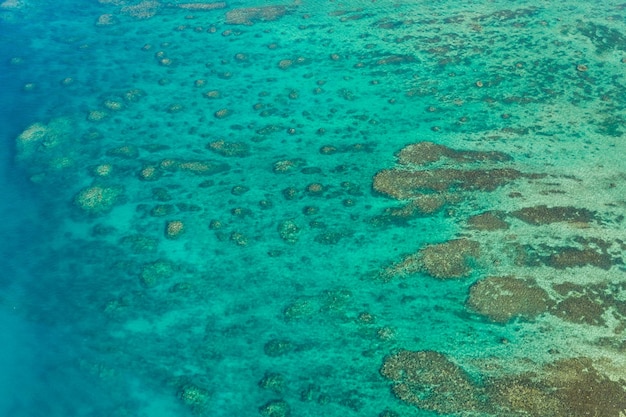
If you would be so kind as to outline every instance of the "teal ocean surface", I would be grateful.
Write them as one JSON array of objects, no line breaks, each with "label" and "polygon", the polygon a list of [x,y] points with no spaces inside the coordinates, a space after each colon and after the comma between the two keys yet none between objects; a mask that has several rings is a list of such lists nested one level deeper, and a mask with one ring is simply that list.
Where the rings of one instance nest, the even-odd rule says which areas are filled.
[{"label": "teal ocean surface", "polygon": [[377,0],[317,1],[58,0],[0,0],[0,171],[2,230],[0,289],[0,415],[13,417],[318,416],[453,416],[620,417],[626,414],[626,5],[621,1],[428,1]]}]

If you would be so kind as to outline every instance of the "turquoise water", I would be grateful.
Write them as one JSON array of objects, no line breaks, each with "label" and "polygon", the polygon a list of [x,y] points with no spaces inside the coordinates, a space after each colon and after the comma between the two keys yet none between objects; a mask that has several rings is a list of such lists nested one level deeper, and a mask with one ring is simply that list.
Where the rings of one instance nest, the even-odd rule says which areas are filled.
[{"label": "turquoise water", "polygon": [[626,412],[625,362],[626,142],[626,12],[619,2],[566,2],[553,7],[528,1],[456,2],[372,1],[271,3],[96,0],[81,2],[8,1],[0,3],[2,181],[3,240],[0,315],[2,334],[0,414],[14,416],[104,416],[337,415],[618,416]]}]

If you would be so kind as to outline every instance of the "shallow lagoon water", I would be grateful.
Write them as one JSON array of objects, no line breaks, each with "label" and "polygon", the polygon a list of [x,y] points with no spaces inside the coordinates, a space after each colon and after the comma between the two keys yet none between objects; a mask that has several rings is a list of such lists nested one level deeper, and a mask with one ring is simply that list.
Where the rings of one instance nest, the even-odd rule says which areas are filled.
[{"label": "shallow lagoon water", "polygon": [[267,415],[587,415],[616,416],[626,408],[624,373],[624,235],[624,112],[626,33],[623,5],[572,2],[553,8],[528,2],[394,2],[200,3],[105,0],[80,3],[5,2],[0,6],[3,47],[3,205],[4,231],[2,297],[4,396],[0,411],[8,415]]}]

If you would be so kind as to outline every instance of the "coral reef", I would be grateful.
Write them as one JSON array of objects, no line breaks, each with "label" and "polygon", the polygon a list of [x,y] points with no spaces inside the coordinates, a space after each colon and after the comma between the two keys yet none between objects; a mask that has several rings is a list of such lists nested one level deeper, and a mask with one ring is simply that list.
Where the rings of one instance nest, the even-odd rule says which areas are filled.
[{"label": "coral reef", "polygon": [[467,276],[471,273],[471,259],[478,257],[480,250],[480,246],[477,242],[465,239],[459,239],[439,244],[427,246],[419,251],[419,255],[422,265],[422,270],[432,276],[438,278],[459,278]]},{"label": "coral reef", "polygon": [[479,256],[480,252],[480,246],[478,242],[466,239],[458,239],[438,244],[428,245],[421,249],[415,254],[407,256],[399,262],[390,266],[384,270],[382,276],[387,279],[397,276],[404,276],[422,272],[436,278],[443,279],[460,278],[469,276],[472,271],[473,260]]},{"label": "coral reef", "polygon": [[503,413],[514,416],[525,416],[529,415],[562,417],[577,416],[594,416],[603,417],[618,416],[626,407],[626,392],[624,388],[625,381],[613,381],[602,375],[594,366],[591,360],[586,358],[571,358],[557,361],[543,367],[539,376],[535,372],[487,380],[486,393],[493,401],[498,413]]},{"label": "coral reef", "polygon": [[501,375],[475,379],[445,355],[435,351],[401,351],[386,357],[380,370],[380,374],[392,382],[392,390],[396,397],[419,408],[445,414],[471,415],[475,413],[497,416],[549,416],[558,417],[581,416],[598,416],[605,417],[616,416],[626,408],[626,380],[612,381],[598,371],[590,359],[582,358],[562,359],[539,368],[537,372]]},{"label": "coral reef", "polygon": [[227,6],[226,2],[217,2],[207,3],[194,2],[190,3],[174,4],[170,7],[177,7],[185,10],[202,11],[220,9],[226,8]]},{"label": "coral reef", "polygon": [[181,387],[178,393],[178,398],[196,414],[202,415],[208,411],[210,398],[210,394],[207,390],[192,383],[187,383]]},{"label": "coral reef", "polygon": [[409,145],[399,151],[396,155],[399,164],[404,165],[427,165],[444,159],[448,159],[456,163],[494,162],[507,162],[513,159],[505,153],[492,151],[488,152],[463,150],[457,150],[438,144],[426,141]]},{"label": "coral reef", "polygon": [[137,4],[133,5],[125,6],[121,8],[121,13],[132,17],[138,19],[148,19],[154,16],[158,11],[161,6],[159,2],[152,0],[144,0]]},{"label": "coral reef", "polygon": [[580,237],[575,237],[572,246],[552,246],[544,244],[532,245],[519,245],[515,246],[516,251],[515,256],[515,263],[518,265],[525,265],[529,266],[544,265],[560,270],[571,268],[578,268],[590,265],[591,266],[606,270],[610,269],[615,265],[621,265],[624,261],[621,256],[612,254],[610,250],[615,244],[596,238],[587,239]]},{"label": "coral reef", "polygon": [[280,237],[286,242],[291,244],[296,243],[299,239],[299,234],[301,230],[294,220],[285,220],[279,224],[277,229]]},{"label": "coral reef", "polygon": [[284,339],[272,339],[265,344],[264,349],[265,354],[271,357],[276,357],[285,355],[295,350],[296,347],[294,343],[288,340]]},{"label": "coral reef", "polygon": [[270,21],[274,21],[285,15],[288,11],[287,7],[283,6],[263,6],[259,7],[239,8],[230,10],[226,14],[226,23],[233,25],[251,25],[258,21],[265,22]]},{"label": "coral reef", "polygon": [[392,390],[396,397],[403,401],[423,409],[443,413],[451,413],[482,408],[480,402],[481,391],[463,369],[451,361],[444,355],[435,351],[409,351],[403,350],[395,354],[386,357],[380,370],[381,375],[393,382]]},{"label": "coral reef", "polygon": [[222,140],[219,140],[211,142],[207,145],[207,149],[208,149],[218,154],[223,156],[234,157],[244,157],[249,155],[250,151],[249,145],[244,142],[229,142]]},{"label": "coral reef", "polygon": [[180,237],[185,231],[185,224],[180,220],[172,220],[166,222],[165,229],[165,237],[169,239],[176,239]]},{"label": "coral reef", "polygon": [[74,204],[85,212],[91,215],[100,215],[109,212],[121,199],[123,192],[123,188],[120,186],[108,186],[94,185],[83,189],[74,197]]},{"label": "coral reef", "polygon": [[286,385],[286,381],[284,376],[282,374],[273,372],[266,372],[262,379],[258,382],[258,386],[263,389],[272,391],[278,394],[282,393],[285,389]]},{"label": "coral reef", "polygon": [[486,317],[495,322],[505,323],[516,317],[531,319],[550,310],[555,304],[546,291],[530,280],[524,280],[509,276],[502,277],[487,277],[473,284],[470,289],[467,304],[470,309]]},{"label": "coral reef", "polygon": [[541,206],[527,207],[511,212],[510,215],[532,225],[537,225],[548,224],[558,222],[585,223],[589,223],[596,219],[596,214],[589,210],[583,208],[569,207],[548,207],[545,205],[539,205]]},{"label": "coral reef", "polygon": [[140,275],[140,281],[143,286],[148,287],[153,287],[165,280],[173,276],[175,269],[173,264],[169,261],[162,259],[157,260],[157,261],[149,263],[143,265]]},{"label": "coral reef", "polygon": [[271,400],[259,408],[259,412],[262,416],[267,417],[289,417],[291,414],[291,410],[289,404],[283,400]]},{"label": "coral reef", "polygon": [[449,168],[447,169],[413,171],[404,169],[381,170],[375,175],[373,186],[376,191],[396,199],[410,199],[423,194],[466,191],[478,191],[489,192],[520,178],[538,178],[539,174],[525,174],[517,170],[510,168],[476,169],[463,170]]}]

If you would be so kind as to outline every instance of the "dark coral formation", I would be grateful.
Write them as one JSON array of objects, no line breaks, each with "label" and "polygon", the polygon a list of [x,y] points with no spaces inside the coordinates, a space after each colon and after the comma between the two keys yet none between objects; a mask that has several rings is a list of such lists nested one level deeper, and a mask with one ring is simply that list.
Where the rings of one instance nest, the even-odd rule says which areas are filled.
[{"label": "dark coral formation", "polygon": [[432,215],[442,209],[446,203],[446,199],[439,195],[435,194],[429,195],[421,195],[416,197],[406,204],[400,207],[389,208],[384,211],[383,216],[388,216],[392,218],[403,219],[408,219],[416,217]]},{"label": "dark coral formation", "polygon": [[478,242],[465,239],[459,239],[439,244],[427,246],[419,251],[423,271],[436,278],[459,278],[467,276],[471,273],[471,265],[472,259],[479,257],[480,247]]},{"label": "dark coral formation", "polygon": [[623,264],[623,259],[618,255],[613,254],[610,250],[612,243],[595,238],[588,239],[577,237],[572,244],[572,246],[551,246],[543,244],[534,246],[530,245],[520,245],[515,249],[517,250],[515,262],[519,265],[531,266],[544,265],[557,269],[577,268],[586,266],[590,266],[606,270],[610,269],[615,265],[619,265]]},{"label": "dark coral formation", "polygon": [[479,390],[468,374],[460,367],[451,361],[443,354],[435,351],[411,351],[403,350],[393,355],[386,357],[380,371],[383,376],[393,382],[392,391],[401,400],[427,410],[435,411],[439,413],[454,413],[460,410],[474,410],[480,408],[479,397]]},{"label": "dark coral formation", "polygon": [[529,415],[562,417],[577,416],[595,416],[602,417],[619,416],[626,408],[626,392],[624,386],[625,381],[613,381],[602,375],[594,366],[591,360],[586,358],[571,358],[557,361],[551,364],[544,366],[540,375],[530,372],[524,374],[491,379],[486,383],[486,392],[500,412],[515,416],[525,416]]},{"label": "dark coral formation", "polygon": [[604,53],[615,49],[619,50],[626,51],[626,35],[613,28],[600,24],[585,20],[581,21],[576,31],[589,39],[596,48],[598,53]]},{"label": "dark coral formation", "polygon": [[433,277],[441,279],[461,278],[469,276],[472,271],[473,260],[479,256],[480,252],[480,246],[478,242],[466,239],[459,239],[437,244],[429,245],[421,249],[415,254],[409,255],[399,262],[386,269],[383,273],[385,278],[390,278],[396,276],[404,276],[420,272],[425,273]]},{"label": "dark coral formation", "polygon": [[159,260],[143,265],[140,275],[140,281],[143,286],[148,287],[153,287],[172,277],[175,272],[175,265],[169,261],[164,259],[159,259]]},{"label": "dark coral formation", "polygon": [[490,277],[478,281],[470,287],[469,294],[466,304],[469,309],[495,322],[506,323],[517,317],[532,319],[542,314],[550,314],[570,323],[597,326],[607,326],[607,317],[612,316],[619,320],[624,320],[626,316],[626,307],[619,295],[625,290],[620,284],[602,283],[584,286],[568,282],[556,284],[550,286],[553,291],[551,296],[532,279],[522,279],[510,276]]},{"label": "dark coral formation", "polygon": [[510,374],[488,377],[473,377],[442,353],[433,351],[402,351],[386,357],[380,370],[381,375],[392,381],[392,391],[397,398],[422,409],[444,414],[468,415],[474,413],[498,416],[545,416],[558,417],[581,416],[619,416],[626,408],[626,380],[613,381],[602,375],[588,358],[573,358],[560,360],[542,367],[539,372],[528,372],[520,374]]},{"label": "dark coral formation", "polygon": [[280,222],[277,228],[279,234],[282,240],[288,243],[296,243],[299,239],[299,235],[301,228],[297,225],[295,221],[290,219]]},{"label": "dark coral formation", "polygon": [[599,325],[604,325],[606,320],[602,317],[605,312],[605,308],[602,304],[602,300],[595,299],[590,295],[584,294],[580,295],[571,296],[559,302],[554,309],[553,314],[567,321],[580,324]]},{"label": "dark coral formation", "polygon": [[112,210],[115,205],[122,200],[123,187],[119,186],[109,186],[95,185],[82,189],[74,198],[74,204],[88,214],[93,215],[101,215],[107,213]]},{"label": "dark coral formation", "polygon": [[469,191],[477,191],[490,192],[519,178],[538,178],[537,174],[525,174],[517,170],[510,168],[476,169],[463,170],[448,168],[447,169],[414,171],[402,169],[383,170],[377,173],[374,178],[374,189],[383,194],[396,199],[409,199],[424,194]]},{"label": "dark coral formation", "polygon": [[222,140],[219,140],[208,143],[206,147],[210,150],[214,152],[223,156],[234,157],[244,157],[249,155],[250,151],[250,147],[247,143],[238,141],[236,142]]},{"label": "dark coral formation", "polygon": [[193,383],[187,383],[181,387],[178,393],[179,399],[195,413],[193,414],[204,415],[208,410],[210,398],[210,393],[205,389]]},{"label": "dark coral formation", "polygon": [[274,372],[266,372],[262,379],[258,382],[258,386],[262,389],[272,391],[278,394],[282,393],[284,391],[286,384],[285,378],[282,374]]},{"label": "dark coral formation", "polygon": [[238,8],[230,10],[226,14],[226,23],[233,25],[251,25],[258,21],[266,22],[267,21],[274,21],[285,15],[288,11],[287,7],[283,6],[263,6],[261,7]]},{"label": "dark coral formation", "polygon": [[296,347],[293,342],[285,339],[272,339],[265,344],[264,349],[265,354],[271,357],[276,357],[284,355],[294,351]]},{"label": "dark coral formation", "polygon": [[[542,178],[541,174],[527,174],[510,167],[496,166],[513,160],[510,156],[504,153],[491,151],[487,152],[466,150],[456,150],[442,145],[429,142],[420,142],[407,146],[398,152],[397,156],[399,166],[393,169],[379,171],[374,177],[373,188],[381,194],[397,199],[412,199],[424,194],[441,193],[453,193],[467,191],[474,191],[491,192],[502,186],[520,178]],[[453,163],[471,165],[466,169],[451,168],[447,166]]]},{"label": "dark coral formation", "polygon": [[291,409],[288,403],[283,400],[271,400],[259,408],[259,412],[262,416],[267,417],[287,417],[291,415]]},{"label": "dark coral formation", "polygon": [[607,253],[588,248],[559,247],[561,248],[552,248],[554,252],[541,260],[547,265],[557,269],[562,269],[589,265],[608,270],[613,266],[613,261],[611,256]]},{"label": "dark coral formation", "polygon": [[527,207],[511,212],[511,215],[529,224],[536,225],[548,224],[558,222],[566,222],[589,223],[597,219],[594,212],[583,208],[569,207],[548,207],[545,205],[538,205],[540,206]]},{"label": "dark coral formation", "polygon": [[470,289],[467,304],[470,309],[486,317],[495,322],[505,323],[516,317],[521,317],[530,319],[550,310],[554,304],[546,291],[530,280],[524,280],[509,276],[502,277],[489,277],[476,282]]},{"label": "dark coral formation", "polygon": [[559,303],[555,305],[551,313],[567,321],[574,323],[602,326],[606,324],[605,314],[609,311],[616,318],[623,321],[626,317],[626,306],[619,295],[624,292],[624,285],[617,283],[606,283],[583,286],[569,282],[553,285],[553,288],[561,298]]},{"label": "dark coral formation", "polygon": [[488,152],[463,150],[457,150],[438,144],[426,141],[413,144],[407,146],[397,153],[398,163],[404,165],[427,165],[445,159],[449,159],[456,163],[494,162],[507,162],[513,160],[510,156],[504,153],[492,151]]}]

